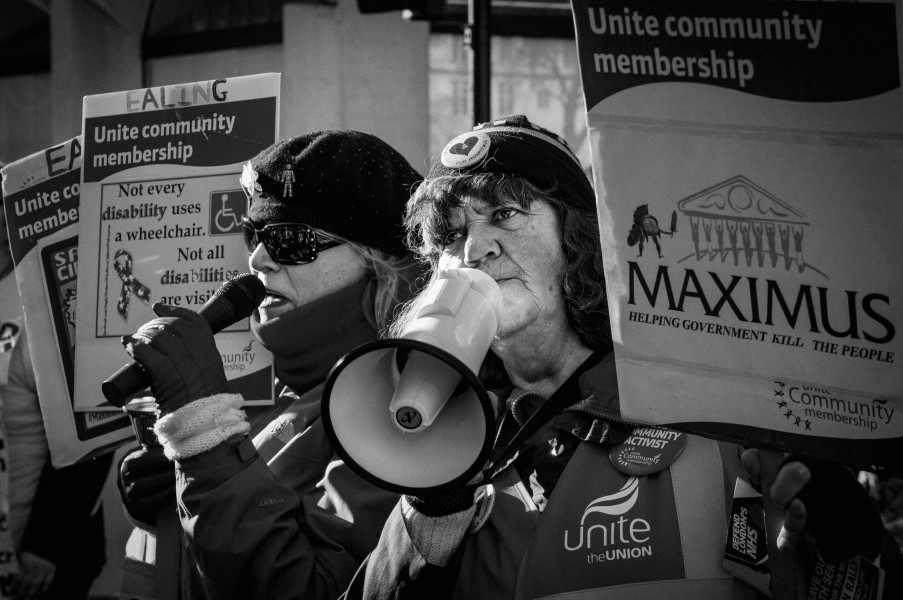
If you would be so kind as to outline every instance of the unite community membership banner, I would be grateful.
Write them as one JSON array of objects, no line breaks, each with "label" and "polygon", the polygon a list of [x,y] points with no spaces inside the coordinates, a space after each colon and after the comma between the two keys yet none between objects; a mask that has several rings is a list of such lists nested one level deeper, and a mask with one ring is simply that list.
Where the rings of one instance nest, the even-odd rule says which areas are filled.
[{"label": "unite community membership banner", "polygon": [[[101,382],[130,360],[119,341],[156,317],[150,306],[156,301],[198,311],[225,281],[249,270],[240,219],[246,213],[247,201],[239,182],[242,164],[276,141],[278,127],[280,75],[273,73],[132,90],[85,97],[83,111],[84,163],[82,171],[80,236],[78,246],[80,299],[77,312],[75,407],[81,410],[116,409],[100,395]],[[246,318],[215,337],[231,390],[242,394],[249,405],[273,402],[272,357],[253,336]]]},{"label": "unite community membership banner", "polygon": [[903,94],[900,86],[901,2],[572,0],[605,263],[622,409],[625,419],[672,425],[707,435],[832,459],[864,469],[903,468],[903,294]]},{"label": "unite community membership banner", "polygon": [[129,419],[124,415],[107,411],[75,412],[73,404],[75,323],[78,289],[78,231],[82,158],[82,140],[79,136],[10,163],[3,170],[4,209],[21,305],[23,310],[37,392],[52,463],[56,467],[63,467],[111,449],[133,436]]}]

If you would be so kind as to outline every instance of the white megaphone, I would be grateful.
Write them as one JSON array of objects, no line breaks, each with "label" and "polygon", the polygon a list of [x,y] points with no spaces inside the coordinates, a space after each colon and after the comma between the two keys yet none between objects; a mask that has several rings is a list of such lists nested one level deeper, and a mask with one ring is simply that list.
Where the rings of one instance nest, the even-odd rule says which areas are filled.
[{"label": "white megaphone", "polygon": [[472,268],[443,270],[421,295],[411,320],[399,338],[381,340],[358,347],[343,357],[332,369],[323,388],[322,409],[325,430],[337,453],[356,473],[384,489],[409,494],[424,493],[466,483],[481,471],[488,459],[494,439],[497,409],[494,395],[488,394],[476,376],[498,329],[501,294],[497,283],[488,275]]}]

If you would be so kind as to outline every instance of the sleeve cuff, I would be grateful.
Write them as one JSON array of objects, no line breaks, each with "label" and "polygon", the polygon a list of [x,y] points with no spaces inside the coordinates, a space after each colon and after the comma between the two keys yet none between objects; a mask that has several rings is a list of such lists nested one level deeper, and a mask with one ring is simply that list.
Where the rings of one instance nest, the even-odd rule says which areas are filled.
[{"label": "sleeve cuff", "polygon": [[165,455],[171,460],[187,458],[208,451],[236,434],[247,434],[251,427],[243,410],[239,409],[244,400],[240,394],[219,394],[194,401],[161,418],[155,423],[154,431],[163,447]]},{"label": "sleeve cuff", "polygon": [[446,566],[463,540],[464,535],[468,532],[477,507],[472,504],[468,509],[448,515],[435,517],[428,516],[413,508],[406,497],[402,497],[401,504],[401,509],[406,528],[413,544],[428,563],[442,567]]}]

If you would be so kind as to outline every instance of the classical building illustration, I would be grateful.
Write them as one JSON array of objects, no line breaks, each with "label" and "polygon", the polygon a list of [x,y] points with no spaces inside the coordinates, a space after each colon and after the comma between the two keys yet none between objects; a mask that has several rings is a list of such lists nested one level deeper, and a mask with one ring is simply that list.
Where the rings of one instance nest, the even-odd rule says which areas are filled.
[{"label": "classical building illustration", "polygon": [[777,269],[781,263],[786,271],[795,266],[801,273],[806,267],[803,249],[803,239],[808,222],[802,213],[743,176],[738,175],[679,201],[678,210],[689,218],[696,259],[724,262],[732,260],[734,265],[739,265],[741,254],[747,266],[770,266]]}]

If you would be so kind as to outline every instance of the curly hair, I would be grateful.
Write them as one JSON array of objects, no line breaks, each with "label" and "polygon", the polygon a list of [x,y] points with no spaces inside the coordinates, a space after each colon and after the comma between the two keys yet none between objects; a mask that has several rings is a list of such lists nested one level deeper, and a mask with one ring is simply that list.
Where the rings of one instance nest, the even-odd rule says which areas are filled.
[{"label": "curly hair", "polygon": [[[419,186],[408,202],[405,220],[408,246],[435,271],[443,248],[443,239],[450,230],[449,222],[453,211],[465,205],[465,198],[478,198],[496,207],[515,202],[526,210],[535,200],[543,200],[553,207],[559,218],[562,247],[565,253],[566,269],[562,285],[569,322],[587,348],[596,349],[606,346],[611,340],[599,228],[595,210],[582,209],[559,194],[556,189],[540,189],[521,177],[491,173],[481,173],[470,175],[449,175],[428,179]],[[403,310],[406,317],[416,309],[416,298]],[[405,319],[401,318],[402,323],[393,323],[389,334],[398,334]]]}]

